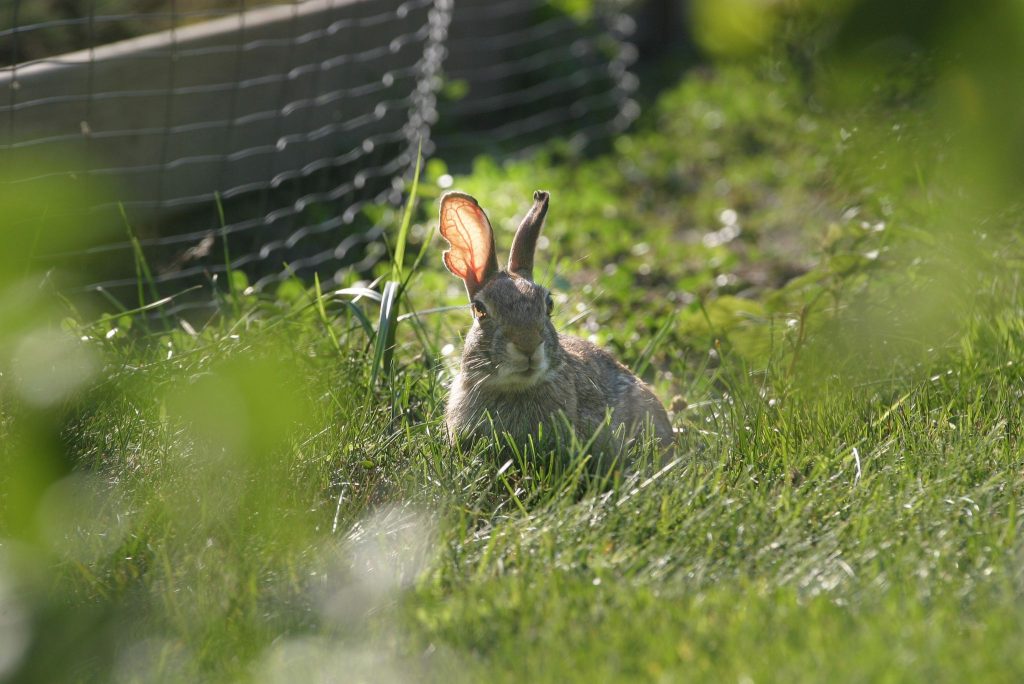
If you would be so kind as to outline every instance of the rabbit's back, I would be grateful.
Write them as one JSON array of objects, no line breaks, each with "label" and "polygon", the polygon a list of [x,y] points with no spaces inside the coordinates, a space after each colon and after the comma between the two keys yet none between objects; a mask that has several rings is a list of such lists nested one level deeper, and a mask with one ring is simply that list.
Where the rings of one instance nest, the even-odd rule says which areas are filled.
[{"label": "rabbit's back", "polygon": [[674,434],[666,411],[649,386],[607,352],[588,341],[568,335],[560,335],[559,340],[566,359],[566,365],[572,367],[578,411],[576,417],[580,435],[591,435],[603,421],[608,410],[612,411],[611,426],[613,432],[622,426],[625,437],[633,437],[647,423],[651,424],[656,437],[665,448],[674,442]]}]

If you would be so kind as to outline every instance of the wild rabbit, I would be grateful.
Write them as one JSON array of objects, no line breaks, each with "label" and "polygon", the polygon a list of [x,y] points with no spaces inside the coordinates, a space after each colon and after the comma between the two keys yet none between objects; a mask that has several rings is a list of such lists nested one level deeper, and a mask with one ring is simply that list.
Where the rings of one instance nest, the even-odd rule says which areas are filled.
[{"label": "wild rabbit", "polygon": [[598,460],[613,458],[647,425],[664,450],[672,447],[674,439],[668,415],[649,387],[609,354],[588,341],[557,333],[551,319],[553,304],[550,292],[533,281],[533,262],[537,240],[548,209],[549,193],[537,190],[534,194],[534,203],[515,234],[506,270],[499,270],[491,225],[474,197],[453,191],[443,195],[440,208],[440,233],[452,246],[443,256],[447,269],[463,280],[472,305],[474,322],[466,337],[461,368],[452,385],[446,408],[447,430],[452,441],[490,436],[493,428],[510,435],[519,445],[538,438],[540,431],[549,436],[570,425],[582,444],[591,439],[610,413],[610,425],[596,438],[593,451]]}]

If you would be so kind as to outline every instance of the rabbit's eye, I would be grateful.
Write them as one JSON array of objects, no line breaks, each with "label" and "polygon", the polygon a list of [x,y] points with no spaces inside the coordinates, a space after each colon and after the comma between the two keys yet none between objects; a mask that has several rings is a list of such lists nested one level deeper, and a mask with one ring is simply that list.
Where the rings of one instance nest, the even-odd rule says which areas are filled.
[{"label": "rabbit's eye", "polygon": [[547,314],[550,316],[553,310],[553,300],[550,294],[547,294],[546,299],[546,306]]},{"label": "rabbit's eye", "polygon": [[481,301],[476,299],[472,301],[472,305],[474,316],[478,319],[482,319],[487,316],[487,312],[486,308]]}]

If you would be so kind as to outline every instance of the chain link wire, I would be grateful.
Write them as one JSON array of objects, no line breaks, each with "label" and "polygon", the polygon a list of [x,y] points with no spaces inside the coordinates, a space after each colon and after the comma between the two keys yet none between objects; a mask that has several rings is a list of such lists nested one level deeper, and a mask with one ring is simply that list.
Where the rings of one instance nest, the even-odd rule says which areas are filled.
[{"label": "chain link wire", "polygon": [[[115,188],[114,200],[99,201],[89,209],[91,225],[119,226],[106,234],[126,236],[90,248],[38,256],[54,268],[89,273],[92,279],[75,287],[125,305],[137,289],[136,243],[150,266],[155,293],[166,297],[198,283],[216,283],[227,270],[242,272],[257,291],[294,275],[336,284],[349,272],[368,273],[387,254],[381,242],[388,215],[370,207],[399,204],[418,149],[462,171],[481,153],[503,158],[528,154],[556,137],[577,153],[625,129],[637,116],[630,17],[609,7],[581,21],[539,0],[308,0],[287,3],[245,0],[14,0],[0,20],[0,160],[32,158],[34,164],[2,181],[16,190],[55,179],[88,179]],[[206,296],[176,306],[209,305],[209,289]]]}]

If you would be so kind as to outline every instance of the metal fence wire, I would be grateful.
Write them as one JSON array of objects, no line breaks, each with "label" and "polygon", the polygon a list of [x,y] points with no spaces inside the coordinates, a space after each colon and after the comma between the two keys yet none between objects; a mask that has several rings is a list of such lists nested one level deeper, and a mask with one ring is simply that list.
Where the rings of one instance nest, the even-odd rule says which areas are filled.
[{"label": "metal fence wire", "polygon": [[0,17],[0,158],[8,190],[28,189],[56,178],[87,179],[113,189],[109,198],[89,208],[89,224],[116,227],[103,233],[122,237],[82,250],[42,254],[37,257],[57,269],[90,274],[92,282],[78,282],[75,289],[130,303],[139,282],[134,269],[139,246],[161,294],[170,294],[234,269],[245,273],[256,290],[294,274],[338,283],[348,271],[368,272],[384,255],[381,212],[365,211],[369,205],[398,204],[420,143],[426,155],[439,155],[457,168],[478,154],[520,155],[557,135],[578,151],[625,128],[636,116],[630,18],[610,6],[581,21],[540,0],[304,0],[288,3],[247,0],[13,0]]}]

